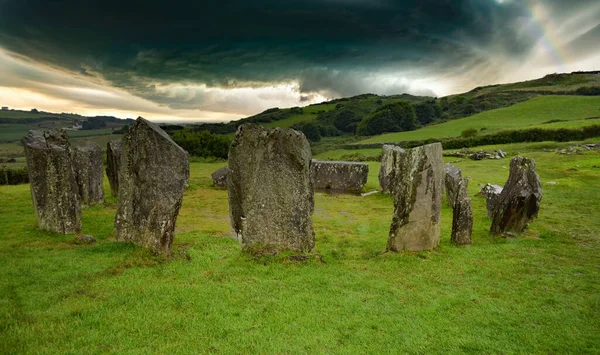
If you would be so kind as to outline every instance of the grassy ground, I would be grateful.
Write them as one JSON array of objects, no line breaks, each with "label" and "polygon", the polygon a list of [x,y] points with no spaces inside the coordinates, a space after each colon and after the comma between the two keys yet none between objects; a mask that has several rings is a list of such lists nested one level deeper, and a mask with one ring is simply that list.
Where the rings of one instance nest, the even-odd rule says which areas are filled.
[{"label": "grassy ground", "polygon": [[[358,142],[361,143],[399,142],[404,141],[460,136],[461,132],[468,128],[481,129],[486,127],[485,133],[492,133],[496,131],[538,126],[552,128],[552,124],[543,123],[556,120],[577,121],[568,127],[578,127],[595,124],[598,120],[584,120],[588,118],[600,116],[600,97],[572,96],[543,96],[509,107],[485,112],[465,118],[425,127],[419,130],[384,134]],[[558,122],[564,126],[566,122]]]},{"label": "grassy ground", "polygon": [[[473,246],[465,248],[450,247],[451,211],[444,205],[441,246],[436,251],[400,254],[384,253],[393,206],[391,197],[377,194],[366,197],[316,194],[314,221],[317,239],[316,252],[321,254],[324,261],[293,262],[283,256],[254,259],[240,252],[237,241],[231,238],[226,192],[212,188],[209,174],[224,164],[192,164],[191,188],[186,192],[179,220],[172,260],[157,259],[143,250],[111,239],[116,201],[110,197],[105,205],[83,210],[83,232],[94,235],[99,242],[91,246],[74,244],[72,236],[53,235],[36,230],[28,185],[0,187],[0,349],[0,353],[211,353],[600,353],[600,211],[600,153],[565,156],[539,151],[552,143],[503,146],[511,154],[519,152],[536,159],[543,182],[556,181],[557,185],[545,185],[540,217],[522,237],[510,239],[490,238],[484,200],[473,196],[475,219]],[[471,176],[470,195],[477,193],[479,183],[505,183],[509,160],[458,161],[466,176]],[[377,188],[378,163],[371,163],[367,190]]]}]

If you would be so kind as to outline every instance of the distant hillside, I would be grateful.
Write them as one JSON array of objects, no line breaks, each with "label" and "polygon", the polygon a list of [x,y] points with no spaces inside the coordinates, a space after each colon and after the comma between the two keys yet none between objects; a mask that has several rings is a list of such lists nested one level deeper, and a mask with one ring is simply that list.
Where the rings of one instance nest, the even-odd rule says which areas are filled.
[{"label": "distant hillside", "polygon": [[[568,74],[551,74],[539,79],[515,83],[478,87],[466,93],[439,98],[414,96],[406,94],[387,96],[367,94],[333,100],[301,108],[297,107],[286,109],[273,108],[256,115],[240,120],[224,124],[206,124],[195,126],[194,130],[207,130],[214,133],[231,134],[243,123],[257,123],[272,127],[291,127],[301,130],[312,141],[318,141],[322,137],[345,135],[376,135],[387,132],[411,131],[426,126],[454,120],[475,115],[479,113],[512,106],[539,96],[557,95],[600,96],[600,72],[575,72]],[[407,101],[412,107],[413,114],[408,106],[398,104]]]},{"label": "distant hillside", "polygon": [[20,140],[29,130],[53,128],[62,128],[74,130],[88,131],[107,130],[118,130],[127,125],[132,123],[133,119],[121,119],[110,116],[99,116],[89,117],[68,113],[54,113],[39,111],[34,109],[30,111],[12,110],[0,110],[0,142],[12,142]]}]

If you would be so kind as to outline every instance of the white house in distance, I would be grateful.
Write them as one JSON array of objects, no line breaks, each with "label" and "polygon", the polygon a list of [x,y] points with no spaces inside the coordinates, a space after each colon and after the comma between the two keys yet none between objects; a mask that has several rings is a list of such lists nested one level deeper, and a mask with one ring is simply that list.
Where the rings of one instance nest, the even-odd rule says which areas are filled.
[{"label": "white house in distance", "polygon": [[2,106],[1,110],[4,111],[8,111],[9,109],[10,108],[6,106]]}]

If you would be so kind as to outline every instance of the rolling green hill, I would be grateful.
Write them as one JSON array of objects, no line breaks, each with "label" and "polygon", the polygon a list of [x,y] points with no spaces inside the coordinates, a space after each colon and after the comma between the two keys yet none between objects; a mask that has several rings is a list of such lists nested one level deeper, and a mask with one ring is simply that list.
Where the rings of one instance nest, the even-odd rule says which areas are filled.
[{"label": "rolling green hill", "polygon": [[462,131],[468,128],[480,130],[482,134],[492,133],[500,130],[539,127],[555,128],[562,127],[579,127],[599,122],[590,118],[600,118],[600,97],[596,96],[541,96],[510,107],[483,112],[469,117],[429,126],[413,131],[383,134],[360,141],[359,144],[396,142],[460,136]]}]

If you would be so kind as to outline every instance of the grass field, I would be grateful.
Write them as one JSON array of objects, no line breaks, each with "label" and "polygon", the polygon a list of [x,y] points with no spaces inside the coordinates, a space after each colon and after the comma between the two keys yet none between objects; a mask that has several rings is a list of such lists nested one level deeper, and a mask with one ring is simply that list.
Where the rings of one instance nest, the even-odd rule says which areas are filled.
[{"label": "grass field", "polygon": [[[535,158],[543,182],[556,181],[557,185],[545,185],[540,216],[522,237],[506,239],[489,237],[484,199],[473,197],[475,221],[473,245],[464,249],[450,246],[451,211],[443,206],[442,244],[436,251],[397,254],[384,252],[393,206],[391,197],[377,194],[368,197],[316,194],[315,202],[316,251],[324,261],[291,262],[285,255],[255,259],[240,252],[238,242],[231,238],[226,191],[211,188],[210,174],[223,164],[191,164],[191,187],[186,192],[179,219],[172,260],[153,257],[142,249],[112,240],[115,200],[83,211],[83,232],[97,237],[95,245],[76,245],[72,236],[54,235],[36,230],[28,185],[0,187],[0,346],[0,353],[460,353],[600,353],[600,171],[600,154],[596,152],[569,156],[540,152],[541,147],[554,147],[553,143],[505,145],[502,149]],[[475,195],[479,183],[505,183],[509,160],[458,161],[464,176],[472,176],[468,194]],[[378,163],[371,163],[367,190],[377,188]]]},{"label": "grass field", "polygon": [[[485,133],[491,133],[501,130],[528,128],[537,126],[551,128],[551,124],[546,125],[543,123],[555,120],[574,121],[569,127],[577,127],[595,124],[598,120],[584,120],[587,118],[600,116],[600,97],[574,96],[542,96],[510,107],[484,112],[468,117],[422,128],[414,131],[391,133],[381,135],[364,140],[357,143],[374,143],[395,142],[459,136],[463,130],[470,128],[479,129],[486,128]],[[559,122],[562,126],[566,126],[564,122]]]}]

